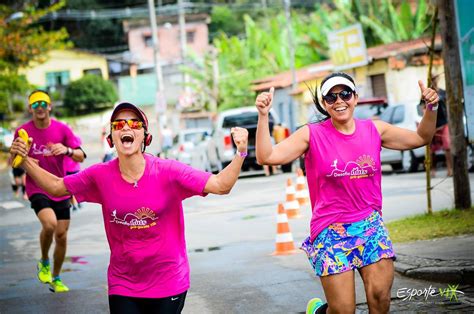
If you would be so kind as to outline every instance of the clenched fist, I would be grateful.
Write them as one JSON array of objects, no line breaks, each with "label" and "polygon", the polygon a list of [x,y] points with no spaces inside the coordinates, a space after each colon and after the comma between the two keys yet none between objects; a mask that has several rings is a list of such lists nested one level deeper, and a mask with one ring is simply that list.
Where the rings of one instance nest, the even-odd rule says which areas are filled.
[{"label": "clenched fist", "polygon": [[231,127],[231,132],[233,140],[236,145],[238,153],[239,152],[247,152],[248,140],[248,133],[247,129],[238,127],[233,127],[232,129]]},{"label": "clenched fist", "polygon": [[255,104],[259,112],[259,114],[264,115],[268,115],[269,112],[272,106],[273,95],[274,93],[274,89],[272,86],[269,91],[270,92],[265,92],[261,93],[257,96]]}]

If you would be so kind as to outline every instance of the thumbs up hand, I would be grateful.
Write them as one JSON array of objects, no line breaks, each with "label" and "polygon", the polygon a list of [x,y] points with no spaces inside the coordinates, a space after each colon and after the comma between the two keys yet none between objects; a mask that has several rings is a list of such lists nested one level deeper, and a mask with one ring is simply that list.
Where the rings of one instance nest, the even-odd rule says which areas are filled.
[{"label": "thumbs up hand", "polygon": [[439,97],[436,91],[431,88],[427,88],[421,80],[418,81],[418,82],[420,89],[422,98],[428,106],[428,104],[431,104],[432,105],[437,103],[439,101]]},{"label": "thumbs up hand", "polygon": [[269,112],[272,106],[273,97],[274,91],[274,87],[271,87],[269,91],[270,92],[263,92],[261,93],[257,96],[255,104],[259,112],[259,114],[264,115],[268,115]]}]

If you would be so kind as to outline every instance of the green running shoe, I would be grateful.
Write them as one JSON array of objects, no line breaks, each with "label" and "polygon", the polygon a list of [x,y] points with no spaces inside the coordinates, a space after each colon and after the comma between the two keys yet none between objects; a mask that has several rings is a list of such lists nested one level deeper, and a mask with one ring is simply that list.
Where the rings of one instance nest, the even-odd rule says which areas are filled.
[{"label": "green running shoe", "polygon": [[324,303],[321,299],[317,298],[314,298],[309,301],[308,302],[306,310],[306,314],[315,314],[318,309],[321,308],[324,304]]},{"label": "green running shoe", "polygon": [[69,291],[69,288],[62,282],[60,278],[57,278],[50,283],[50,288],[48,289],[52,292],[58,293],[67,292]]},{"label": "green running shoe", "polygon": [[52,275],[50,269],[50,265],[45,265],[41,262],[43,261],[39,261],[37,265],[37,276],[40,282],[43,283],[51,283],[52,281]]}]

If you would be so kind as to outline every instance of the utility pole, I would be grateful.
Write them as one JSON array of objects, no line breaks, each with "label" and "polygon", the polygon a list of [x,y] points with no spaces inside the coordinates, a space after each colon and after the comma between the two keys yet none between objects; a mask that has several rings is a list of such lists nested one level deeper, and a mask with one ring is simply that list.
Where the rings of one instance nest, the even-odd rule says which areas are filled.
[{"label": "utility pole", "polygon": [[[431,140],[430,143],[425,146],[425,163],[426,181],[427,203],[427,210],[428,214],[432,214],[431,181],[431,168],[432,164],[431,155],[432,155],[431,148]],[[436,7],[432,19],[433,23],[432,24],[432,28],[431,43],[429,51],[429,61],[427,81],[427,85],[428,87],[432,85],[432,71],[434,55],[436,34],[437,30],[438,22],[438,7]]]},{"label": "utility pole", "polygon": [[[290,67],[292,82],[292,86],[291,88],[292,92],[296,90],[297,86],[296,74],[295,67],[295,54],[294,41],[292,31],[290,10],[291,6],[291,0],[283,0],[285,9],[286,25],[288,37],[288,41],[290,58]],[[296,104],[293,98],[294,97],[290,97],[290,106],[289,110],[290,114],[290,128],[293,132],[296,127],[294,124],[298,117],[297,112]]]},{"label": "utility pole", "polygon": [[437,0],[437,4],[439,11],[440,27],[443,45],[442,54],[444,62],[444,67],[446,82],[446,89],[448,113],[448,123],[451,141],[451,149],[453,160],[453,176],[455,203],[455,207],[459,209],[469,209],[471,206],[471,194],[467,163],[466,142],[465,138],[463,116],[464,112],[463,99],[463,86],[459,46],[459,41],[456,23],[456,18],[454,4],[454,0]]},{"label": "utility pole", "polygon": [[164,89],[163,86],[163,80],[159,52],[159,44],[158,33],[154,0],[148,0],[150,23],[152,35],[153,53],[153,57],[155,70],[156,82],[156,92],[162,93]]},{"label": "utility pole", "polygon": [[160,62],[159,47],[158,31],[157,29],[156,14],[154,0],[148,0],[150,23],[152,35],[153,53],[153,57],[155,70],[156,86],[155,101],[154,106],[155,112],[157,116],[157,131],[159,143],[158,146],[158,151],[161,152],[161,147],[162,143],[161,138],[160,119],[160,115],[166,112],[166,102],[164,92],[163,79],[161,66]]},{"label": "utility pole", "polygon": [[217,104],[219,96],[219,91],[218,87],[219,81],[219,73],[218,54],[217,49],[213,48],[210,49],[212,49],[210,53],[211,55],[212,61],[212,93],[210,105],[210,111],[213,113],[217,113]]},{"label": "utility pole", "polygon": [[[187,50],[186,52],[187,38],[186,32],[185,17],[185,10],[183,0],[178,0],[179,20],[180,45],[182,65],[186,65],[186,56]],[[186,95],[189,89],[188,82],[189,84],[188,76],[186,72],[183,72],[184,93],[185,91]]]}]

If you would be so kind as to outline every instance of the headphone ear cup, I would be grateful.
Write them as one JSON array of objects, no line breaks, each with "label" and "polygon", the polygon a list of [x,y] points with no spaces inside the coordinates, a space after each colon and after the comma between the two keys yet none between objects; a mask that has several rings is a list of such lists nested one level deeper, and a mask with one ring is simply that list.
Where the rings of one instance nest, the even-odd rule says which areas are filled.
[{"label": "headphone ear cup", "polygon": [[145,146],[149,146],[151,143],[152,139],[152,135],[147,133],[145,135],[145,143],[144,141]]},{"label": "headphone ear cup", "polygon": [[108,144],[111,149],[113,146],[114,146],[111,135],[110,133],[106,138]]}]

